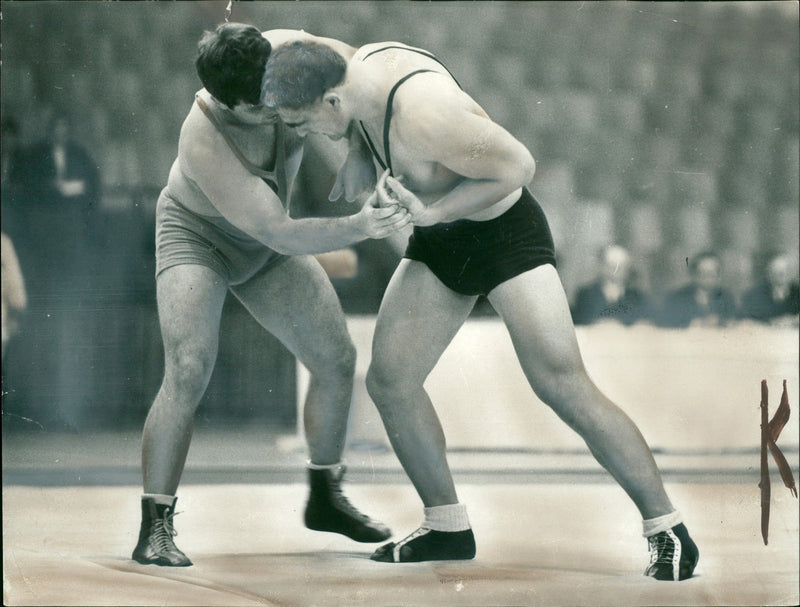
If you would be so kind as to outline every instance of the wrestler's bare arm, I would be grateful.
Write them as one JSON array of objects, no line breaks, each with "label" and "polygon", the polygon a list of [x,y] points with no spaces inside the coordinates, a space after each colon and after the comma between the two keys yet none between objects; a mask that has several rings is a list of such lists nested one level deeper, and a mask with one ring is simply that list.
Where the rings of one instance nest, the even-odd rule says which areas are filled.
[{"label": "wrestler's bare arm", "polygon": [[[413,218],[415,225],[431,225],[455,220],[485,209],[531,181],[535,171],[535,161],[526,147],[501,126],[494,122],[463,93],[448,87],[438,88],[429,82],[439,77],[431,76],[426,86],[422,81],[425,76],[419,76],[419,81],[403,92],[403,111],[398,113],[391,132],[398,134],[393,141],[420,160],[439,165],[462,179],[453,182],[457,184],[442,196],[425,207],[424,213]],[[426,184],[418,182],[420,192],[424,192]],[[409,175],[407,183],[414,184],[414,175]]]},{"label": "wrestler's bare arm", "polygon": [[246,170],[221,138],[210,132],[206,131],[182,135],[179,148],[182,169],[203,191],[218,211],[235,226],[267,246],[281,253],[291,255],[320,253],[339,249],[369,238],[383,238],[407,224],[410,216],[399,207],[377,208],[367,202],[358,213],[347,217],[294,219],[289,216],[279,198],[263,181]]}]

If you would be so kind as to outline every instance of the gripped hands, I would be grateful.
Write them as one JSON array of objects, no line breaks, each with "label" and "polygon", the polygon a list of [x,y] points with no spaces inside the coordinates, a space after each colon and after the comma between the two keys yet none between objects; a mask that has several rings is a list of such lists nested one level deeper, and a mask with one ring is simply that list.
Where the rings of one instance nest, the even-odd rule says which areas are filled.
[{"label": "gripped hands", "polygon": [[378,193],[374,191],[363,205],[361,210],[356,216],[360,229],[368,238],[381,239],[386,237],[409,224],[411,220],[409,212],[403,207],[395,202],[379,206]]},{"label": "gripped hands", "polygon": [[388,168],[378,180],[375,191],[378,196],[380,206],[397,204],[406,209],[411,217],[410,222],[417,226],[429,226],[438,223],[433,219],[431,210],[412,192],[401,183],[402,177],[396,178],[390,175]]}]

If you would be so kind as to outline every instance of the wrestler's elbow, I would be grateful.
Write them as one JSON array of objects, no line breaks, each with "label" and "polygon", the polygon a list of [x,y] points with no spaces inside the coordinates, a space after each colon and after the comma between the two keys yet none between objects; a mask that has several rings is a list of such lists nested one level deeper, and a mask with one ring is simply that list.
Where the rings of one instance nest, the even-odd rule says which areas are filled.
[{"label": "wrestler's elbow", "polygon": [[506,163],[502,170],[497,173],[496,181],[507,191],[511,192],[521,187],[528,186],[533,179],[535,171],[535,163],[532,157],[528,156],[527,158],[515,158],[513,162]]},{"label": "wrestler's elbow", "polygon": [[315,247],[306,245],[302,240],[293,238],[284,234],[269,239],[269,242],[263,242],[272,250],[280,254],[289,256],[311,254],[315,252]]},{"label": "wrestler's elbow", "polygon": [[255,237],[263,244],[279,254],[288,255],[297,255],[306,252],[299,249],[297,240],[292,233],[291,226],[284,222],[279,221],[271,222],[270,226],[263,226]]},{"label": "wrestler's elbow", "polygon": [[534,177],[536,166],[535,160],[528,150],[520,144],[501,159],[497,168],[498,181],[500,181],[511,191],[529,185]]},{"label": "wrestler's elbow", "polygon": [[527,149],[525,149],[523,154],[520,155],[520,159],[518,165],[518,173],[517,178],[520,186],[526,186],[532,182],[536,171],[536,163],[533,157]]}]

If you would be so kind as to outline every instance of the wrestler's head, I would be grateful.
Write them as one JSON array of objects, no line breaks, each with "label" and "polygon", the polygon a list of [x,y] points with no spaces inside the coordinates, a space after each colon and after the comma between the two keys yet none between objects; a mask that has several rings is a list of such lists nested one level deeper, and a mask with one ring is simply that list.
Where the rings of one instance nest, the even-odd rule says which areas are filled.
[{"label": "wrestler's head", "polygon": [[214,98],[232,109],[242,103],[255,106],[260,104],[261,84],[265,66],[271,51],[271,45],[258,29],[252,26],[240,23],[225,23],[218,26],[213,32],[207,30],[200,39],[195,64],[197,72],[204,87]]},{"label": "wrestler's head", "polygon": [[339,139],[347,134],[350,122],[347,112],[343,109],[340,87],[345,79],[347,62],[341,55],[328,46],[312,42],[302,41],[281,46],[272,53],[266,67],[262,84],[261,101],[266,106],[275,108],[286,125],[295,128],[300,135],[311,132],[324,134],[333,139]]}]

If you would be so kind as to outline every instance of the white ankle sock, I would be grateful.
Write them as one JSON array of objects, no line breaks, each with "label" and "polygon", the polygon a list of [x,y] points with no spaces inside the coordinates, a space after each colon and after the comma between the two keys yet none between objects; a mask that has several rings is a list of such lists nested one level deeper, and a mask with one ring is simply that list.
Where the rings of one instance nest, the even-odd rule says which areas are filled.
[{"label": "white ankle sock", "polygon": [[314,464],[311,460],[307,460],[307,465],[308,469],[315,470],[335,470],[342,467],[343,465],[342,461],[332,464]]},{"label": "white ankle sock", "polygon": [[162,505],[166,505],[171,506],[175,498],[175,495],[157,494],[151,494],[145,493],[141,495],[143,499],[151,499],[157,504]]},{"label": "white ankle sock", "polygon": [[463,531],[471,528],[467,515],[466,506],[460,503],[424,508],[425,520],[422,526],[433,530],[450,532]]},{"label": "white ankle sock", "polygon": [[660,532],[668,530],[682,522],[682,517],[678,511],[674,510],[675,511],[659,517],[643,520],[643,537],[647,538]]}]

